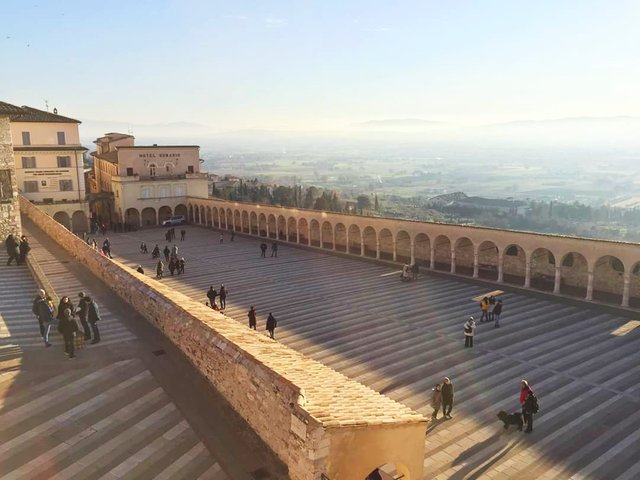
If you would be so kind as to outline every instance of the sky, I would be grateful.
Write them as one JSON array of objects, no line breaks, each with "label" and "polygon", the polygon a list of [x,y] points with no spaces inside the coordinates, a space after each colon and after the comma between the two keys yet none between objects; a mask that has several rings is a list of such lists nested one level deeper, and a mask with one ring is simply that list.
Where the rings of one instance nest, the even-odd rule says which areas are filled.
[{"label": "sky", "polygon": [[300,0],[283,1],[129,0],[0,0],[0,52],[4,71],[0,78],[0,99],[11,103],[44,108],[46,100],[62,114],[85,120],[107,120],[144,124],[194,122],[222,131],[261,129],[272,130],[338,130],[371,120],[414,118],[465,125],[522,120],[590,116],[640,115],[640,3],[636,0]]}]

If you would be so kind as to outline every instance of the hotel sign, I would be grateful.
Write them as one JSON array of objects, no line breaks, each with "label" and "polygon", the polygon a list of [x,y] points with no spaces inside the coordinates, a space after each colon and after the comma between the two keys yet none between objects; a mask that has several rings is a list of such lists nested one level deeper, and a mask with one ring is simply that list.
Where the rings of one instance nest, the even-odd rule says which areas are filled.
[{"label": "hotel sign", "polygon": [[179,157],[182,155],[179,153],[157,153],[159,154],[153,153],[140,153],[138,158],[174,158]]}]

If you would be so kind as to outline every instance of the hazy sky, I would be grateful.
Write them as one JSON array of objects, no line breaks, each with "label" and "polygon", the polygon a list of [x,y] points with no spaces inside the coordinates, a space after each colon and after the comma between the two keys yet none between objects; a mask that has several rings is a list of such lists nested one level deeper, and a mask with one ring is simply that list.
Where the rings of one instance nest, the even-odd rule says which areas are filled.
[{"label": "hazy sky", "polygon": [[110,0],[2,0],[0,47],[3,69],[0,79],[0,100],[44,108],[44,98],[61,113],[83,119],[117,120],[135,123],[198,122],[220,129],[338,129],[360,121],[394,118],[418,118],[458,123],[471,123],[578,116],[640,115],[640,0],[320,0],[316,1]]}]

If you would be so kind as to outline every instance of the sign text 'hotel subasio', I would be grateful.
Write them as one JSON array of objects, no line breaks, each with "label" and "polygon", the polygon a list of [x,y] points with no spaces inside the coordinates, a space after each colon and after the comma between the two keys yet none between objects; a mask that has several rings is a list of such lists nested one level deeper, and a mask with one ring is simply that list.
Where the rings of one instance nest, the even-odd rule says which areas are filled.
[{"label": "sign text 'hotel subasio'", "polygon": [[160,154],[152,153],[140,153],[138,158],[172,158],[179,157],[182,155],[179,153],[158,153]]}]

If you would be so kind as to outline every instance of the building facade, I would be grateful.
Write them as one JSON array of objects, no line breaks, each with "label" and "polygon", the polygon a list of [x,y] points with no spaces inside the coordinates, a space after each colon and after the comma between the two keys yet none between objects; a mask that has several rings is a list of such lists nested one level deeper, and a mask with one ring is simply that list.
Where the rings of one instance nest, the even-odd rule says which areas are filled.
[{"label": "building facade", "polygon": [[87,232],[89,211],[85,190],[83,153],[88,150],[80,144],[79,133],[79,121],[68,117],[48,112],[25,106],[20,107],[14,106],[14,110],[9,116],[12,149],[15,162],[15,175],[18,189],[27,199],[41,207],[45,212],[74,232]]},{"label": "building facade", "polygon": [[20,233],[21,229],[18,199],[18,189],[15,171],[15,164],[12,144],[9,114],[17,113],[18,107],[0,102],[0,235],[3,240],[11,233]]},{"label": "building facade", "polygon": [[187,197],[208,198],[208,174],[200,172],[200,155],[199,146],[190,145],[174,146],[135,146],[133,136],[117,133],[109,133],[95,141],[97,148],[92,154],[94,159],[94,186],[98,191],[93,195],[97,200],[92,204],[96,215],[101,221],[123,226],[127,229],[156,226],[173,215],[187,215]]}]

